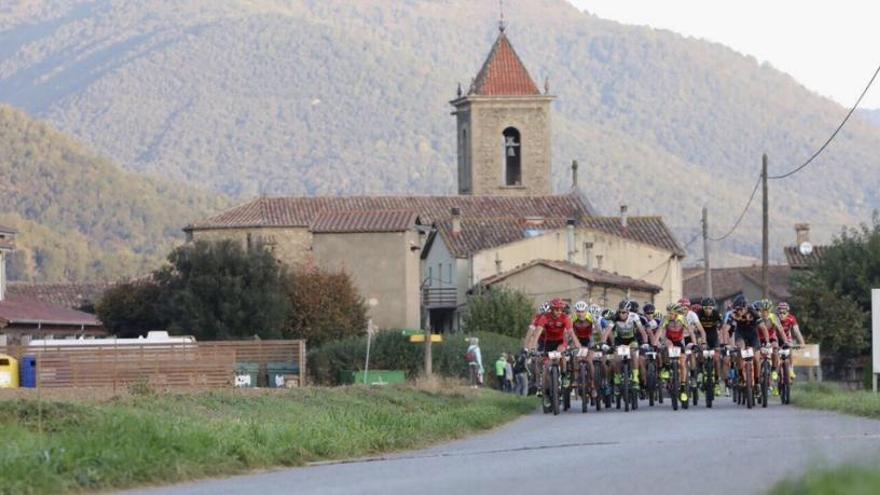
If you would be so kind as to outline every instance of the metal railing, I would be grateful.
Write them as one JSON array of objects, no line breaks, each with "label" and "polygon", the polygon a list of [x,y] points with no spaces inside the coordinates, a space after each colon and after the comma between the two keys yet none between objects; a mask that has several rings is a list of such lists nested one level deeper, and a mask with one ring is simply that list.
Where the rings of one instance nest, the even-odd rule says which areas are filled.
[{"label": "metal railing", "polygon": [[457,306],[457,288],[424,288],[422,294],[423,302],[423,306],[429,309],[434,308],[452,308]]}]

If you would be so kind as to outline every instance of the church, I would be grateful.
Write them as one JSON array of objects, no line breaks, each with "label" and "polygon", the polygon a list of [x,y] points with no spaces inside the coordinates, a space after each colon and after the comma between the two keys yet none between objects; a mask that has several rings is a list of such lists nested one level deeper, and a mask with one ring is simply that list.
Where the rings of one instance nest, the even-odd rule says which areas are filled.
[{"label": "church", "polygon": [[458,196],[262,197],[184,227],[188,240],[234,239],[247,247],[262,247],[270,250],[280,262],[293,266],[309,264],[328,270],[343,270],[349,273],[368,306],[370,317],[379,328],[418,328],[427,325],[438,331],[457,331],[469,296],[477,288],[506,287],[523,291],[537,303],[552,297],[611,305],[626,297],[662,305],[681,297],[683,249],[660,217],[629,217],[623,204],[619,216],[601,216],[577,187],[577,163],[573,162],[571,189],[554,195],[551,178],[552,102],[546,83],[540,90],[515,51],[502,25],[490,53],[467,91],[460,87],[451,103],[456,124]]}]

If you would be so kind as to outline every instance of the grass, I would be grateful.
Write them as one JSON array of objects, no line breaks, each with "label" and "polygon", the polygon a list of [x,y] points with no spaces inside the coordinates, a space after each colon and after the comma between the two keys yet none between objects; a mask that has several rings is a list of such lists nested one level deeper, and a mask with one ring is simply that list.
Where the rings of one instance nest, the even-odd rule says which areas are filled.
[{"label": "grass", "polygon": [[849,391],[843,390],[833,384],[827,383],[805,383],[793,387],[792,396],[792,404],[801,407],[834,411],[877,419],[880,419],[880,394],[875,394],[870,391]]},{"label": "grass", "polygon": [[812,470],[799,479],[784,481],[778,484],[770,491],[770,495],[876,495],[880,489],[880,462],[873,467],[867,466],[846,465],[838,468]]},{"label": "grass", "polygon": [[535,401],[489,391],[441,387],[431,384],[420,387],[406,386],[383,388],[346,387],[300,389],[275,393],[210,392],[194,394],[143,394],[93,400],[43,401],[40,408],[32,398],[0,399],[0,430],[3,438],[0,450],[0,494],[55,493],[97,490],[174,482],[280,466],[298,466],[312,461],[355,457],[413,448],[484,430],[534,410]]}]

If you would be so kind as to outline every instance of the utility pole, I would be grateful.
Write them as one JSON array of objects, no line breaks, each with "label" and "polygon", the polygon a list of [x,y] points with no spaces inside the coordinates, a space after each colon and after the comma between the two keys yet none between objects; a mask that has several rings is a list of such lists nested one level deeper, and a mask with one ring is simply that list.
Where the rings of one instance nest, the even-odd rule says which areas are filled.
[{"label": "utility pole", "polygon": [[763,194],[763,215],[762,238],[762,296],[765,300],[769,295],[769,275],[768,271],[769,255],[769,209],[768,186],[768,158],[766,152],[762,158],[762,175],[761,175]]},{"label": "utility pole", "polygon": [[705,296],[710,297],[714,297],[712,282],[711,265],[710,261],[708,229],[708,209],[705,205],[702,210],[702,233],[703,239],[704,261]]}]

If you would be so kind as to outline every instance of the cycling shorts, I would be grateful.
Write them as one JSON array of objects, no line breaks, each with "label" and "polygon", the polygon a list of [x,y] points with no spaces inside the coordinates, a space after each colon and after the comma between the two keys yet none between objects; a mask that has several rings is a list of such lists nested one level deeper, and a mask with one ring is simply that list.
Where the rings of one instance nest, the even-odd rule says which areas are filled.
[{"label": "cycling shorts", "polygon": [[757,329],[750,331],[742,331],[737,329],[735,333],[735,337],[736,341],[743,341],[747,347],[758,348],[760,347],[760,342],[759,335]]},{"label": "cycling shorts", "polygon": [[581,345],[582,346],[587,348],[591,347],[592,343],[592,340],[590,339],[582,339],[580,338],[578,339]]},{"label": "cycling shorts", "polygon": [[563,340],[546,340],[540,339],[538,345],[538,352],[546,352],[555,351],[563,344]]},{"label": "cycling shorts", "polygon": [[615,337],[614,340],[614,346],[630,345],[634,342],[638,343],[638,339],[636,335],[635,337],[627,339],[619,337]]},{"label": "cycling shorts", "polygon": [[710,330],[706,332],[706,336],[707,344],[709,349],[714,349],[720,346],[718,331],[716,330]]}]

